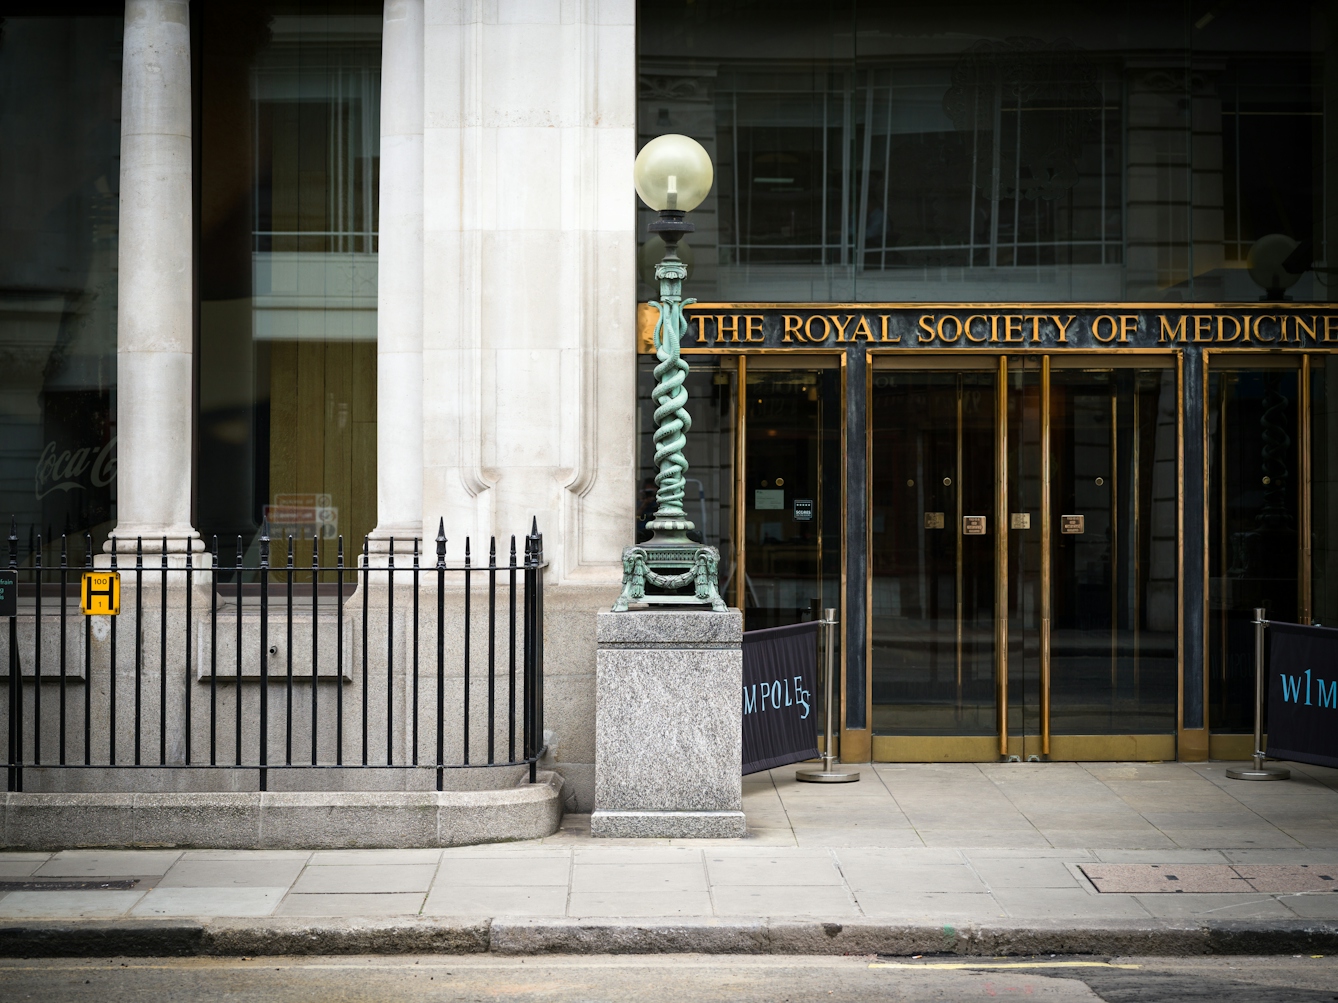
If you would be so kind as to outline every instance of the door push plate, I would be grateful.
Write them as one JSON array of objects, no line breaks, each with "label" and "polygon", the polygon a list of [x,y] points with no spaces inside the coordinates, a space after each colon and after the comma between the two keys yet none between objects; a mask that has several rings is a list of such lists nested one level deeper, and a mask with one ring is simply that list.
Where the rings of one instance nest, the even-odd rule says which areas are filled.
[{"label": "door push plate", "polygon": [[1031,526],[1030,513],[1011,513],[1010,522],[1010,528],[1014,530],[1029,530]]},{"label": "door push plate", "polygon": [[1085,515],[1061,515],[1060,522],[1060,526],[1061,534],[1074,535],[1081,535],[1085,533]]},{"label": "door push plate", "polygon": [[932,512],[926,511],[924,514],[924,529],[943,529],[945,526],[945,514],[942,512]]},{"label": "door push plate", "polygon": [[986,535],[987,516],[963,516],[962,535]]}]

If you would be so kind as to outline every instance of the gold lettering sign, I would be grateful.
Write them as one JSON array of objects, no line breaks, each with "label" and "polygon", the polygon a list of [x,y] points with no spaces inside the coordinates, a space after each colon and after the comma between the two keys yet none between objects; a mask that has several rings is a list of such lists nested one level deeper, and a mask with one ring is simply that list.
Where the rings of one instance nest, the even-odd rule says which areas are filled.
[{"label": "gold lettering sign", "polygon": [[941,512],[930,512],[926,511],[924,514],[924,529],[943,529],[945,526],[945,513]]},{"label": "gold lettering sign", "polygon": [[1069,515],[1061,515],[1060,520],[1060,524],[1061,534],[1072,535],[1081,535],[1085,533],[1085,515],[1071,514]]},{"label": "gold lettering sign", "polygon": [[[1029,306],[981,308],[967,305],[796,304],[792,305],[689,303],[683,310],[688,325],[680,344],[685,351],[729,351],[749,348],[840,351],[936,349],[1006,351],[1119,350],[1137,348],[1193,350],[1222,347],[1259,350],[1279,348],[1338,348],[1338,304],[1261,304],[1169,306],[1134,309],[1117,305]],[[650,303],[640,303],[637,315],[637,350],[645,355],[655,353],[653,333],[660,314]]]},{"label": "gold lettering sign", "polygon": [[962,523],[962,535],[986,535],[987,529],[987,516],[963,516]]}]

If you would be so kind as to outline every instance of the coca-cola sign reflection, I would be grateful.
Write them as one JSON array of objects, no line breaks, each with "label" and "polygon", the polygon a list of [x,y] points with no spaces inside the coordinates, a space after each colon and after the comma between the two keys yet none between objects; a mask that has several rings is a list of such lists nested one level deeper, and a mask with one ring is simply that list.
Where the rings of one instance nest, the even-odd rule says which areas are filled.
[{"label": "coca-cola sign reflection", "polygon": [[104,488],[112,484],[116,471],[115,438],[100,447],[85,447],[61,450],[53,439],[47,443],[38,462],[36,470],[36,498],[41,499],[56,491],[86,490],[92,488]]},{"label": "coca-cola sign reflection", "polygon": [[42,447],[34,468],[34,490],[38,511],[31,520],[49,537],[55,534],[93,532],[96,537],[113,522],[117,467],[115,427],[110,394],[107,390],[46,390],[43,395]]}]

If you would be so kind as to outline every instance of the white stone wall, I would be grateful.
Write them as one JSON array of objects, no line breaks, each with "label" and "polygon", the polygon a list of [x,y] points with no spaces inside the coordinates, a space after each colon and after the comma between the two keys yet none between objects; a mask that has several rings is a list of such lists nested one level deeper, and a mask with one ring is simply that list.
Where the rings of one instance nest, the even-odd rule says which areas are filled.
[{"label": "white stone wall", "polygon": [[631,539],[634,491],[634,365],[635,199],[630,168],[635,154],[635,5],[633,0],[498,0],[491,2],[428,0],[425,11],[424,180],[424,514],[443,514],[454,534],[520,533],[536,515],[544,534],[552,584],[611,585],[619,580],[621,550]]}]

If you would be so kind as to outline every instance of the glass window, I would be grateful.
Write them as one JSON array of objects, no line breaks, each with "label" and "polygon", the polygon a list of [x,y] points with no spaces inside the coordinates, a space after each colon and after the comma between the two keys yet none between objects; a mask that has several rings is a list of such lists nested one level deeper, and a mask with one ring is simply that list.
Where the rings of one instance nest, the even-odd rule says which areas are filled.
[{"label": "glass window", "polygon": [[1268,619],[1297,622],[1300,569],[1299,537],[1300,459],[1298,436],[1299,404],[1299,359],[1277,355],[1262,359],[1227,357],[1210,365],[1208,386],[1209,458],[1208,538],[1209,546],[1209,720],[1215,731],[1242,732],[1252,731],[1254,715],[1254,608],[1265,608]]},{"label": "glass window", "polygon": [[203,7],[200,26],[200,315],[197,525],[202,534],[254,546],[262,520],[268,518],[273,536],[321,540],[322,561],[332,563],[338,535],[355,548],[375,524],[377,229],[381,31],[381,3],[291,2]]},{"label": "glass window", "polygon": [[752,358],[748,364],[744,403],[743,531],[745,586],[742,604],[747,631],[821,618],[823,609],[840,607],[842,461],[841,456],[842,374],[838,368],[765,368],[765,358]]},{"label": "glass window", "polygon": [[701,140],[715,160],[717,178],[689,239],[698,271],[690,295],[717,301],[1250,301],[1268,293],[1247,270],[1250,248],[1272,235],[1296,282],[1284,294],[1298,300],[1329,299],[1324,223],[1326,95],[1338,79],[1327,67],[1332,29],[1328,6],[1295,1],[1205,9],[1183,2],[1100,5],[949,2],[919,5],[775,0],[716,3],[658,0],[639,4],[639,139],[680,131]]},{"label": "glass window", "polygon": [[1325,626],[1338,627],[1338,355],[1311,356],[1311,417],[1312,551],[1312,622]]},{"label": "glass window", "polygon": [[122,36],[123,16],[119,4],[106,4],[106,13],[77,16],[4,16],[0,21],[0,135],[4,136],[0,168],[0,513],[18,519],[21,552],[30,556],[40,535],[48,564],[59,560],[61,534],[70,534],[68,560],[83,564],[86,532],[98,551],[115,521],[115,429],[117,266]]}]

